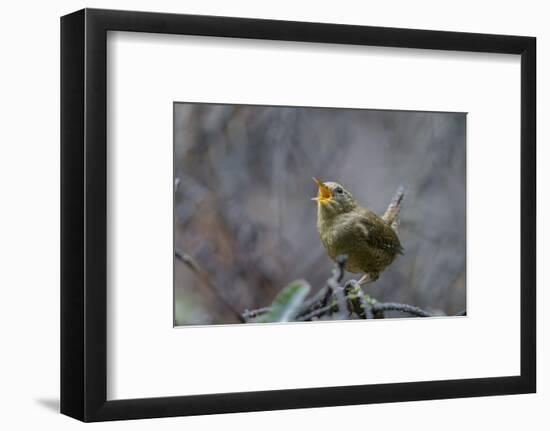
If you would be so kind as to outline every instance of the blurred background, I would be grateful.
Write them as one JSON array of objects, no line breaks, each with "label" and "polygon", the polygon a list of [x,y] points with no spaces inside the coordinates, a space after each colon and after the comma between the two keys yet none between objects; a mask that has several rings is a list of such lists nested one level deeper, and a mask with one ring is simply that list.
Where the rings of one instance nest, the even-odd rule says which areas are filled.
[{"label": "blurred background", "polygon": [[238,323],[236,313],[269,305],[281,289],[294,279],[305,278],[316,292],[331,274],[333,264],[320,242],[316,228],[316,203],[310,200],[318,192],[312,176],[325,181],[337,181],[353,193],[359,203],[382,215],[400,184],[405,187],[406,193],[401,212],[400,239],[405,251],[374,283],[366,285],[365,290],[377,300],[412,304],[437,314],[454,314],[466,308],[466,113],[448,113],[200,104],[176,103],[174,107],[175,249],[184,259],[175,259],[175,325]]}]

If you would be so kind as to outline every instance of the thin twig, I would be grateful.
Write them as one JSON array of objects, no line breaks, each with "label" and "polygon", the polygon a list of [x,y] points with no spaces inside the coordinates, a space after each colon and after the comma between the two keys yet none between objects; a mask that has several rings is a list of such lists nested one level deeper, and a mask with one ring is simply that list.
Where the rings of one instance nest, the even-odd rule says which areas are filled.
[{"label": "thin twig", "polygon": [[390,302],[386,303],[377,302],[373,304],[372,309],[374,313],[381,311],[399,311],[404,312],[421,317],[432,317],[432,314],[418,307],[407,304],[395,303]]},{"label": "thin twig", "polygon": [[332,311],[333,307],[332,303],[331,305],[320,308],[317,309],[309,313],[304,315],[296,319],[299,321],[310,321],[314,319],[315,318],[319,318],[324,315]]},{"label": "thin twig", "polygon": [[175,257],[189,267],[191,270],[202,282],[224,307],[234,315],[240,322],[245,323],[245,320],[239,311],[235,309],[231,303],[230,304],[211,281],[207,272],[203,269],[199,265],[192,256],[180,250],[174,249]]},{"label": "thin twig", "polygon": [[262,307],[262,308],[250,310],[246,310],[242,313],[242,317],[247,321],[248,321],[266,313],[270,312],[272,309],[272,307]]},{"label": "thin twig", "polygon": [[189,267],[192,271],[198,275],[202,275],[207,273],[200,266],[193,257],[188,254],[183,252],[183,251],[176,249],[175,250],[175,257],[181,261]]}]

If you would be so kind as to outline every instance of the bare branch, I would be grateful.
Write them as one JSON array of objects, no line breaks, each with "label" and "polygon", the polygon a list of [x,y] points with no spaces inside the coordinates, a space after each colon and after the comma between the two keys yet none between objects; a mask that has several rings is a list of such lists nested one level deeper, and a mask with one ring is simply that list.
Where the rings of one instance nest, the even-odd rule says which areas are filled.
[{"label": "bare branch", "polygon": [[226,309],[238,319],[238,321],[244,323],[245,320],[239,311],[234,308],[232,304],[228,302],[212,282],[207,272],[203,269],[200,266],[192,256],[178,249],[175,249],[174,255],[179,260],[190,268],[191,270],[218,300]]},{"label": "bare branch", "polygon": [[270,312],[272,308],[270,307],[262,307],[262,308],[251,310],[245,310],[242,314],[243,320],[248,321],[266,313]]},{"label": "bare branch", "polygon": [[333,310],[333,306],[331,303],[331,305],[320,308],[317,309],[313,311],[298,318],[299,321],[310,321],[318,319],[324,315],[329,313]]},{"label": "bare branch", "polygon": [[181,261],[185,264],[195,273],[199,275],[206,274],[206,271],[203,270],[193,257],[188,254],[183,252],[183,251],[176,249],[175,250],[175,257]]},{"label": "bare branch", "polygon": [[418,307],[407,304],[395,303],[391,302],[385,303],[375,302],[372,307],[373,312],[388,311],[399,311],[407,313],[421,317],[432,317],[432,314]]}]

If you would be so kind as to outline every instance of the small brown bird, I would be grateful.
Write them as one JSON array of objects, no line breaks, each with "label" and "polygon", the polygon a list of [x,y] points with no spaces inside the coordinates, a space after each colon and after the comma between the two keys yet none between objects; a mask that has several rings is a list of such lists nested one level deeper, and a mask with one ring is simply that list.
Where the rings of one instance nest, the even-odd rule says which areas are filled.
[{"label": "small brown bird", "polygon": [[403,249],[397,234],[397,230],[399,223],[397,218],[404,194],[403,187],[399,188],[392,202],[384,215],[380,217],[371,211],[360,206],[350,192],[336,182],[322,182],[314,177],[319,189],[317,197],[313,198],[318,204],[317,227],[321,240],[330,257],[334,259],[339,255],[347,255],[348,258],[345,265],[346,270],[353,273],[364,273],[358,284],[364,284],[376,280],[381,272],[385,270],[394,260],[398,254],[403,254]]}]

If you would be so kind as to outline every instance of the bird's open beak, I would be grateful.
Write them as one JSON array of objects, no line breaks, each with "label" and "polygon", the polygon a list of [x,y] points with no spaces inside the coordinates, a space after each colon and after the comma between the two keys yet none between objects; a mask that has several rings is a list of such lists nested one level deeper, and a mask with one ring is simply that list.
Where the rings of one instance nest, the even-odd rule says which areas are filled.
[{"label": "bird's open beak", "polygon": [[325,204],[326,203],[332,199],[332,193],[331,191],[323,182],[316,178],[313,178],[314,182],[315,181],[319,188],[319,193],[317,197],[311,199],[316,201],[321,204]]}]

